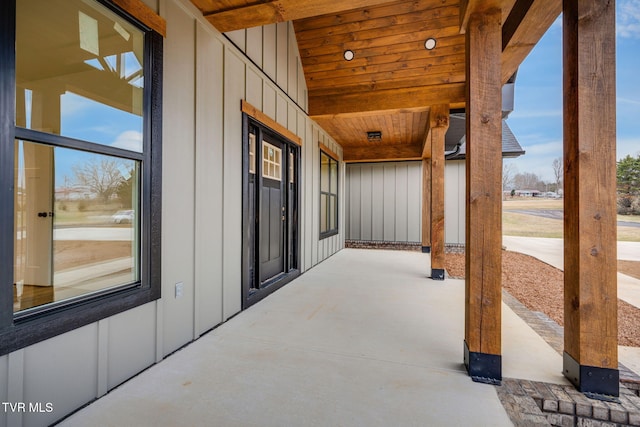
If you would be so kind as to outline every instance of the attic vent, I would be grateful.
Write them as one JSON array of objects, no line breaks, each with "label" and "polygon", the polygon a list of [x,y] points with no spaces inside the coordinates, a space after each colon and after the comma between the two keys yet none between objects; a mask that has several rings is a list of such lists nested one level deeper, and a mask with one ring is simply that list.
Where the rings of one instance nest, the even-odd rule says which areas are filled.
[{"label": "attic vent", "polygon": [[382,137],[381,131],[368,131],[367,134],[367,139],[372,142],[377,142],[381,141],[381,135]]}]

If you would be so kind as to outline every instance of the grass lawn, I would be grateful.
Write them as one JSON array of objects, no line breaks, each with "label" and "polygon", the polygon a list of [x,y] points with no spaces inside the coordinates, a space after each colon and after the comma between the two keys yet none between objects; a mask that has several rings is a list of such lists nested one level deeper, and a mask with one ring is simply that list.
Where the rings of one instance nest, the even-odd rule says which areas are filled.
[{"label": "grass lawn", "polygon": [[552,238],[563,238],[563,221],[530,215],[503,211],[503,234],[511,236],[539,237]]},{"label": "grass lawn", "polygon": [[[563,238],[563,222],[560,220],[540,217],[532,215],[511,212],[515,210],[563,210],[563,199],[556,199],[514,198],[503,201],[503,235],[534,237],[559,238]],[[640,241],[640,227],[628,227],[618,226],[618,241]],[[640,223],[640,216],[618,215],[618,221],[622,221]]]},{"label": "grass lawn", "polygon": [[563,199],[526,198],[522,198],[518,197],[516,198],[509,198],[503,201],[503,210],[529,210],[533,209],[548,210],[563,210]]}]

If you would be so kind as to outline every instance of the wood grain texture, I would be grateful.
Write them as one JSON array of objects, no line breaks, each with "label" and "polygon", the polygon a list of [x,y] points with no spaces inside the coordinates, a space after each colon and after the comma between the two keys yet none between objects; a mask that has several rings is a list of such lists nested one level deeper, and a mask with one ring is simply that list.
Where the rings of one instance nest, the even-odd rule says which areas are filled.
[{"label": "wood grain texture", "polygon": [[430,234],[431,240],[431,269],[445,269],[445,263],[445,184],[444,180],[445,172],[445,138],[446,132],[449,126],[449,105],[443,104],[431,106],[429,117],[429,122],[431,138],[431,157],[430,161],[431,165],[431,220],[430,224],[431,230]]},{"label": "wood grain texture", "polygon": [[425,107],[435,104],[445,103],[450,104],[452,108],[459,108],[465,104],[464,83],[451,83],[422,87],[380,90],[368,92],[366,96],[360,93],[350,93],[330,95],[325,96],[317,93],[309,93],[309,111],[311,116],[333,114],[355,113],[360,112]]},{"label": "wood grain texture", "polygon": [[466,267],[465,292],[465,339],[470,351],[496,355],[501,354],[501,250],[502,236],[501,211],[502,207],[501,188],[502,157],[501,152],[502,131],[501,126],[501,13],[499,9],[486,13],[470,14],[466,33],[467,55],[467,68],[466,177]]},{"label": "wood grain texture", "polygon": [[591,0],[565,1],[563,14],[564,88],[564,148],[565,216],[564,220],[565,252],[564,266],[565,274],[565,350],[581,365],[617,369],[617,303],[616,242],[616,156],[615,17],[614,3]]},{"label": "wood grain texture", "polygon": [[[429,111],[425,108],[409,109],[374,112],[367,114],[348,114],[332,116],[314,116],[313,118],[327,133],[340,135],[340,145],[345,148],[356,146],[402,145],[413,145],[420,144],[423,137]],[[369,141],[367,137],[367,131],[380,131],[382,136],[380,141]]]},{"label": "wood grain texture", "polygon": [[165,37],[166,37],[166,23],[165,19],[161,17],[153,10],[140,0],[109,0],[114,4],[118,6],[145,25]]},{"label": "wood grain texture", "polygon": [[325,144],[319,143],[318,145],[320,149],[321,150],[334,160],[339,161],[340,159],[339,155],[332,150],[327,146]]},{"label": "wood grain texture", "polygon": [[302,145],[302,139],[294,133],[290,131],[285,127],[281,125],[273,119],[262,112],[243,99],[241,102],[241,110],[245,113],[254,118],[261,123],[272,129],[296,144],[300,146]]},{"label": "wood grain texture", "polygon": [[421,216],[422,226],[421,228],[422,234],[421,238],[423,247],[431,247],[431,193],[430,189],[431,185],[431,160],[428,158],[422,158],[422,205]]},{"label": "wood grain texture", "polygon": [[[519,66],[548,29],[558,17],[562,10],[562,0],[520,0],[515,5],[512,12],[504,23],[503,30],[502,80],[504,84],[517,70]],[[526,12],[519,9],[527,8]]]},{"label": "wood grain texture", "polygon": [[[471,14],[494,10],[499,11],[500,22],[506,22],[502,34],[506,43],[501,59],[503,66],[503,82],[510,78],[526,55],[558,15],[557,5],[561,0],[360,0],[335,1],[328,0],[190,0],[211,23],[222,32],[279,22],[292,21],[309,98],[307,112],[312,117],[324,116],[317,120],[340,145],[366,146],[367,141],[361,139],[368,130],[383,130],[384,145],[415,144],[418,137],[425,139],[427,125],[416,114],[409,118],[405,110],[420,109],[424,112],[433,104],[448,104],[455,109],[466,108],[465,38],[463,34]],[[437,42],[434,50],[425,50],[424,43],[427,38],[435,38]],[[353,61],[346,61],[343,56],[345,50],[354,51]],[[425,144],[422,157],[428,157],[431,144]],[[368,113],[357,118],[340,116]],[[286,81],[277,83],[286,86]]]},{"label": "wood grain texture", "polygon": [[343,160],[348,163],[359,162],[394,161],[409,160],[421,160],[421,145],[383,145],[381,146],[344,147],[343,152]]},{"label": "wood grain texture", "polygon": [[492,11],[500,11],[500,19],[502,19],[502,3],[509,3],[498,0],[461,0],[460,3],[459,24],[461,33],[465,33],[471,16],[474,14],[483,14]]},{"label": "wood grain texture", "polygon": [[244,0],[221,2],[212,2],[208,0],[191,0],[200,9],[206,18],[221,32],[225,32],[299,19],[333,13],[338,13],[345,10],[375,5],[389,1],[387,0],[351,0],[340,2],[333,0],[277,0],[248,3]]}]

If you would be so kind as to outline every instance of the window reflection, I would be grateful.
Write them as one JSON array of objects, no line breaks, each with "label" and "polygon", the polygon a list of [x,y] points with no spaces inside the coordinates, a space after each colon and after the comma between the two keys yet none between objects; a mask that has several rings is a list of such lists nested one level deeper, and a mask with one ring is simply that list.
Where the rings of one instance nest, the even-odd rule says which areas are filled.
[{"label": "window reflection", "polygon": [[16,126],[141,152],[143,127],[144,34],[100,4],[81,0],[22,0],[17,2],[16,87]]},{"label": "window reflection", "polygon": [[15,209],[14,312],[61,300],[88,294],[139,280],[139,196],[139,166],[137,161],[23,141],[15,141]]},{"label": "window reflection", "polygon": [[337,233],[338,223],[337,225],[338,204],[337,200],[338,194],[338,162],[325,153],[321,151],[320,185],[320,231],[321,237]]}]

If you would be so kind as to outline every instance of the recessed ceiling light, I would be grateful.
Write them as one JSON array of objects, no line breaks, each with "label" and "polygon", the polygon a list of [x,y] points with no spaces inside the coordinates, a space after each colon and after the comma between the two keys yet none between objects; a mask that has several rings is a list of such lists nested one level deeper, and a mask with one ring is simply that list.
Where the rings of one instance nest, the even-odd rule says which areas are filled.
[{"label": "recessed ceiling light", "polygon": [[367,134],[367,139],[370,141],[377,141],[377,142],[381,141],[381,137],[382,137],[381,131],[368,131]]},{"label": "recessed ceiling light", "polygon": [[343,55],[345,60],[350,61],[354,59],[354,52],[351,50],[345,50]]},{"label": "recessed ceiling light", "polygon": [[431,50],[435,48],[436,46],[436,40],[433,38],[428,38],[425,42],[425,47],[427,50]]}]

